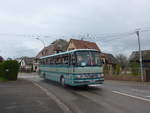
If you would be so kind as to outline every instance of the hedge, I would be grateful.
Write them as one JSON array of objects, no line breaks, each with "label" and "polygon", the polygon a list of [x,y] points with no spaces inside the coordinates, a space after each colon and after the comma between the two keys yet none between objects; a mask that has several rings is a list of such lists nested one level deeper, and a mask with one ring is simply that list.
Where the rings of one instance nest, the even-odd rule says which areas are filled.
[{"label": "hedge", "polygon": [[17,80],[17,76],[19,71],[19,63],[15,60],[6,60],[8,61],[1,62],[0,65],[0,77],[2,77],[8,80]]}]

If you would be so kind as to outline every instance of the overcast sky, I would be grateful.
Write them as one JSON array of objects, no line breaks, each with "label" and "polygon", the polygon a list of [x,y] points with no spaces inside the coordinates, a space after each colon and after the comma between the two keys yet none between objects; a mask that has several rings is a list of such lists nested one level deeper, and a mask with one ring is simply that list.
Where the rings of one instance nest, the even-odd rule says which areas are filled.
[{"label": "overcast sky", "polygon": [[[90,34],[89,37],[101,37],[90,41],[96,41],[102,51],[111,53],[115,55],[121,53],[128,55],[134,50],[138,50],[137,39],[136,35],[128,36],[120,36],[121,39],[116,40],[112,40],[113,38],[117,38],[119,37],[103,37],[103,35],[111,35],[112,33],[116,33],[129,32],[133,31],[137,28],[146,29],[150,29],[150,0],[0,0],[0,55],[4,56],[5,58],[9,57],[13,58],[23,56],[34,56],[42,49],[43,45],[40,41],[37,40],[32,36],[37,34],[41,36],[40,37],[47,45],[56,39],[63,38],[67,40],[72,37],[77,38],[86,34]],[[142,32],[141,37],[142,49],[150,49],[150,44],[149,46],[150,38],[150,32]],[[43,37],[47,35],[50,37]]]}]

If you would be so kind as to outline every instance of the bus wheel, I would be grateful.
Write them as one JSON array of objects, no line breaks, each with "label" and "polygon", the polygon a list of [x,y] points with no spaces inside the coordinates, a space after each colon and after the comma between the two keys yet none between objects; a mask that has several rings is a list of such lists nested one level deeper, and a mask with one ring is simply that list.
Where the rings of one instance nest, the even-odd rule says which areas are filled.
[{"label": "bus wheel", "polygon": [[43,74],[43,77],[45,81],[46,79],[46,74]]},{"label": "bus wheel", "polygon": [[65,80],[63,76],[60,78],[60,82],[63,87],[65,87]]}]

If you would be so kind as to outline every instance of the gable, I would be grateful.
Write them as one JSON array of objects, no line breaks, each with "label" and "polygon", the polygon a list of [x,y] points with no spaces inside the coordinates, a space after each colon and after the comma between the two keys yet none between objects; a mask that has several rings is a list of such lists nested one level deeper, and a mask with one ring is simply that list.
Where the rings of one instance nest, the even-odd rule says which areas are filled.
[{"label": "gable", "polygon": [[[130,61],[139,61],[139,56],[140,58],[139,53],[139,51],[133,51],[131,55],[130,56]],[[142,60],[146,60],[144,61],[149,60],[150,60],[150,50],[144,50],[140,51],[142,52]]]},{"label": "gable", "polygon": [[67,50],[78,49],[95,49],[99,51],[100,51],[100,50],[96,43],[82,40],[71,39],[69,43],[69,45],[67,49]]}]

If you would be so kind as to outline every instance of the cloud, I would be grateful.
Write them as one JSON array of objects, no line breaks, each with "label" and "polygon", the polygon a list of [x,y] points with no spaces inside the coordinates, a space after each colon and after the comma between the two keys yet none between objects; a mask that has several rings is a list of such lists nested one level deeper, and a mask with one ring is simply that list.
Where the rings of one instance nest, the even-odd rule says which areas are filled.
[{"label": "cloud", "polygon": [[[150,17],[149,13],[150,7],[149,8],[150,1],[148,0],[91,0],[42,0],[44,1],[38,0],[7,0],[1,1],[0,8],[0,33],[17,34],[33,34],[50,35],[50,38],[45,38],[41,37],[46,43],[46,44],[50,43],[54,40],[59,38],[63,38],[68,39],[68,37],[77,36],[82,35],[87,33],[92,34],[110,34],[116,32],[124,32],[133,30],[140,27],[141,28],[150,27]],[[23,55],[33,55],[39,51],[43,46],[40,42],[30,37],[18,36],[4,35],[0,35],[0,52],[3,56],[8,57]],[[127,37],[124,37],[120,40],[116,40],[104,43],[104,40],[108,39],[112,39],[112,37],[103,38],[98,40],[98,44],[99,44],[103,51],[109,52],[115,54],[120,53],[124,53],[127,55],[138,48],[137,43],[136,35]],[[150,49],[148,42],[150,41],[149,34],[147,33],[142,35],[141,41],[143,49]],[[93,41],[97,42],[97,40]],[[28,51],[30,52],[23,52]]]}]

